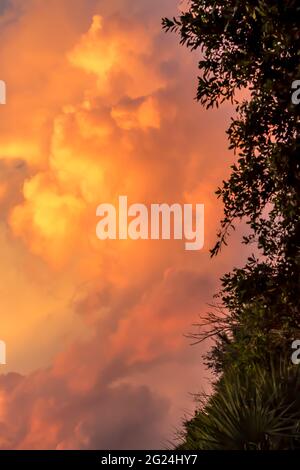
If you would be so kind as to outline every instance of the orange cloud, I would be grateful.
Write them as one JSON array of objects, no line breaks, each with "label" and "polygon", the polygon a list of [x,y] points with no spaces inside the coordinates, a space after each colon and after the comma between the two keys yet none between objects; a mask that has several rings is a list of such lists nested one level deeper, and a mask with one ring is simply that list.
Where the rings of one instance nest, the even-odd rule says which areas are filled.
[{"label": "orange cloud", "polygon": [[[14,0],[2,19],[0,58],[9,90],[8,105],[1,109],[0,205],[2,217],[0,225],[1,273],[5,288],[0,300],[0,332],[7,342],[9,374],[0,376],[0,422],[4,431],[0,439],[0,448],[146,448],[159,446],[180,421],[183,407],[191,406],[189,392],[200,386],[199,353],[190,350],[183,334],[204,310],[216,287],[216,278],[241,254],[229,252],[216,263],[209,260],[208,249],[215,237],[216,223],[221,209],[212,195],[232,157],[223,150],[226,144],[224,133],[229,107],[221,115],[211,112],[206,114],[193,102],[197,60],[177,45],[176,39],[165,36],[160,30],[160,18],[173,10],[173,1],[147,2],[76,0],[26,1]],[[186,253],[181,241],[99,241],[96,237],[96,207],[103,202],[116,202],[120,194],[128,194],[129,202],[206,203],[206,243],[204,251]]]}]

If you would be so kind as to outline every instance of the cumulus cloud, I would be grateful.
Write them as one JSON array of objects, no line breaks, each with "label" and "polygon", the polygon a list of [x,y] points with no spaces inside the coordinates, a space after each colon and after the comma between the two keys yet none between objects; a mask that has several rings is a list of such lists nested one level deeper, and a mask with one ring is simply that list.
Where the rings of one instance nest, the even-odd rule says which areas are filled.
[{"label": "cumulus cloud", "polygon": [[[175,38],[166,37],[160,30],[160,17],[173,12],[174,4],[169,0],[150,2],[75,0],[27,1],[14,0],[5,12],[6,18],[0,34],[0,58],[9,88],[9,99],[0,122],[0,199],[1,215],[0,236],[3,253],[2,276],[9,273],[5,280],[6,294],[0,301],[6,319],[0,321],[0,333],[6,337],[8,352],[8,371],[17,370],[23,374],[10,373],[0,377],[0,419],[2,430],[0,448],[139,448],[162,447],[190,402],[189,393],[205,383],[199,355],[191,351],[183,335],[198,318],[216,288],[216,278],[232,261],[232,252],[222,257],[218,267],[209,261],[208,248],[214,239],[220,206],[216,206],[213,191],[224,174],[229,155],[224,151],[227,108],[219,118],[213,112],[206,114],[193,101],[195,90],[196,59],[178,46]],[[206,203],[206,250],[187,254],[181,241],[99,241],[96,237],[96,206],[102,202],[116,203],[120,194],[127,194],[130,202],[153,203],[157,202]]]},{"label": "cumulus cloud", "polygon": [[40,372],[26,378],[12,374],[6,375],[5,380],[1,379],[1,404],[5,411],[1,416],[1,426],[4,431],[1,435],[0,442],[0,449],[12,448],[17,449],[107,449],[141,449],[146,445],[154,448],[159,440],[163,441],[164,435],[161,425],[168,412],[168,401],[157,396],[145,386],[137,387],[124,384],[107,385],[100,379],[85,393],[73,392],[71,397],[65,377],[56,377],[49,371],[46,373]]}]

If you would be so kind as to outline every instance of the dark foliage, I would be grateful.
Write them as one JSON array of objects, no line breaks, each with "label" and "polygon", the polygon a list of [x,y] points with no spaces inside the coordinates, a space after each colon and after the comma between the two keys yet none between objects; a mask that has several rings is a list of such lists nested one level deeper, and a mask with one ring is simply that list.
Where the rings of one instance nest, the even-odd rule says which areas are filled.
[{"label": "dark foliage", "polygon": [[245,266],[224,276],[221,297],[222,306],[228,313],[225,322],[221,320],[225,331],[219,331],[216,346],[208,357],[209,364],[217,371],[223,370],[227,363],[248,366],[255,360],[263,360],[266,356],[285,348],[300,327],[299,302],[300,264],[299,248],[300,242],[300,198],[299,121],[300,107],[291,104],[292,82],[300,77],[300,3],[295,0],[275,1],[191,0],[189,10],[178,18],[163,20],[164,29],[180,33],[181,42],[191,49],[201,51],[200,70],[197,98],[205,107],[217,106],[225,100],[231,100],[237,112],[228,130],[230,148],[235,151],[237,157],[230,176],[216,193],[224,202],[224,216],[216,245],[211,252],[214,256],[227,242],[229,234],[237,220],[245,220],[249,226],[249,232],[243,239],[244,244],[254,244],[256,256],[251,256]]},{"label": "dark foliage", "polygon": [[237,268],[224,276],[217,306],[199,326],[199,333],[192,334],[196,342],[215,336],[216,342],[206,358],[208,364],[218,375],[214,393],[198,410],[194,419],[186,423],[183,448],[194,449],[285,449],[299,447],[300,403],[296,396],[299,391],[299,371],[296,366],[286,367],[282,374],[282,357],[290,357],[292,340],[300,337],[300,137],[300,106],[292,103],[292,83],[300,77],[300,4],[298,0],[190,0],[188,10],[176,18],[163,20],[164,30],[178,32],[182,44],[200,53],[197,99],[205,107],[217,107],[226,100],[231,100],[235,113],[228,131],[229,147],[235,152],[236,158],[230,176],[216,192],[224,204],[224,214],[216,245],[211,252],[214,257],[226,243],[238,220],[246,221],[248,228],[242,242],[253,247],[253,253],[243,268]]},{"label": "dark foliage", "polygon": [[179,447],[188,450],[277,450],[300,449],[300,441],[299,427],[300,419],[300,369],[283,360],[276,368],[272,366],[268,369],[256,366],[249,375],[229,369],[217,386],[214,395],[210,397],[208,401],[204,397],[200,397],[199,411],[193,419],[185,423],[185,431],[182,436],[183,442]]}]

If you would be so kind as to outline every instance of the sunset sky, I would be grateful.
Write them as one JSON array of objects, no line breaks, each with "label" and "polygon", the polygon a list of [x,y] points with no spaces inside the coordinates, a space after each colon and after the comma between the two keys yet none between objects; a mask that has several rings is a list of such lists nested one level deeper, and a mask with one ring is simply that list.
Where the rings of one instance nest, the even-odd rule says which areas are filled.
[{"label": "sunset sky", "polygon": [[[7,344],[7,365],[0,368],[0,449],[143,449],[166,447],[186,414],[192,413],[194,406],[192,394],[209,388],[209,374],[203,365],[202,354],[209,345],[191,347],[185,336],[207,311],[219,286],[219,277],[244,258],[235,234],[228,249],[211,261],[208,251],[214,244],[222,207],[213,192],[228,174],[234,157],[227,149],[226,132],[232,111],[229,104],[215,111],[206,111],[195,101],[198,56],[181,47],[176,36],[161,32],[161,17],[176,15],[184,5],[170,0],[0,0],[0,79],[7,83],[7,104],[0,107],[0,245],[1,255],[0,338]],[[127,195],[130,203],[205,203],[205,248],[200,251],[185,251],[183,241],[99,241],[96,236],[96,207],[103,202],[117,203],[119,195]]]}]

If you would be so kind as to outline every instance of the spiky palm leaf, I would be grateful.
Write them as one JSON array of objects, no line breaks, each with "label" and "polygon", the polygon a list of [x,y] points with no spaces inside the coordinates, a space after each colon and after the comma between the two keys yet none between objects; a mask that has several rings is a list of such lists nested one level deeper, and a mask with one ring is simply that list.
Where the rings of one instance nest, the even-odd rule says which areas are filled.
[{"label": "spiky palm leaf", "polygon": [[215,393],[206,404],[201,406],[194,419],[186,424],[185,442],[181,447],[188,449],[233,450],[270,449],[280,449],[298,447],[300,442],[299,428],[300,418],[300,371],[299,367],[289,365],[287,361],[282,361],[278,367],[271,366],[269,371],[256,366],[251,374],[246,374],[232,370],[227,371],[218,385]]}]

